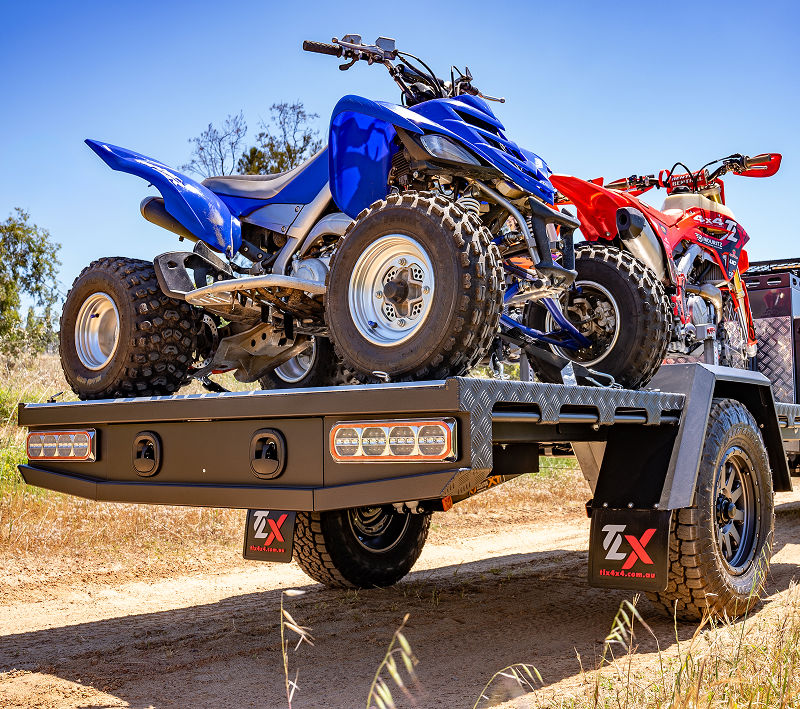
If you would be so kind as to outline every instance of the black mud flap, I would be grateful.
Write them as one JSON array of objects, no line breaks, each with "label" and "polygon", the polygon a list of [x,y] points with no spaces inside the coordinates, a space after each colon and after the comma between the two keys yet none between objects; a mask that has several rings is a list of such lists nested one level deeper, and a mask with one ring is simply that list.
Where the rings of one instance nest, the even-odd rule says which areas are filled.
[{"label": "black mud flap", "polygon": [[662,591],[667,588],[669,565],[669,536],[672,510],[594,509],[592,513],[590,543],[589,574],[589,585],[594,587],[637,590]]},{"label": "black mud flap", "polygon": [[294,532],[296,513],[292,511],[258,510],[248,510],[244,540],[243,555],[245,559],[261,561],[283,562],[288,563],[292,560]]}]

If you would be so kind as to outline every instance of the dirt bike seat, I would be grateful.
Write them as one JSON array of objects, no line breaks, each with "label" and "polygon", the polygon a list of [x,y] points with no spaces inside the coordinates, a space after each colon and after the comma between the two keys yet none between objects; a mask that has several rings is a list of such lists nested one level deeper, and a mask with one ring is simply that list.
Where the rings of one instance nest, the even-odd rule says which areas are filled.
[{"label": "dirt bike seat", "polygon": [[266,175],[234,175],[209,177],[201,183],[215,194],[257,200],[272,200],[288,185],[292,183],[311,168],[320,157],[326,163],[325,170],[327,175],[327,150],[323,149],[303,163],[296,167],[285,172]]}]

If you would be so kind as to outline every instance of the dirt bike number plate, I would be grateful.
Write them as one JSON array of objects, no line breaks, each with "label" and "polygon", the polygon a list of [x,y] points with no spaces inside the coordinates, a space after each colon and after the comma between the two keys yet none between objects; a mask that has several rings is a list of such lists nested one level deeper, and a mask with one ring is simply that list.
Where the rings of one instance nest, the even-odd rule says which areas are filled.
[{"label": "dirt bike number plate", "polygon": [[244,558],[252,560],[279,562],[290,562],[292,558],[294,533],[296,513],[292,511],[258,510],[250,509],[247,514],[243,552]]},{"label": "dirt bike number plate", "polygon": [[627,510],[593,509],[591,524],[589,571],[589,585],[595,587],[639,590],[662,591],[667,588],[669,565],[669,534],[672,511],[655,510]]}]

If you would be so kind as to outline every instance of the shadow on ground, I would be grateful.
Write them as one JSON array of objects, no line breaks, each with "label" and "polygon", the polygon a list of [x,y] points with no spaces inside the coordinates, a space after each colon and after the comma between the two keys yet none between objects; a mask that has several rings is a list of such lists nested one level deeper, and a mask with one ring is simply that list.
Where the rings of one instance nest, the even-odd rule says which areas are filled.
[{"label": "shadow on ground", "polygon": [[[418,673],[425,707],[471,707],[487,679],[497,670],[516,661],[536,665],[547,685],[579,673],[578,653],[585,669],[593,667],[620,603],[633,594],[589,588],[586,582],[586,552],[554,551],[495,557],[488,570],[485,560],[413,574],[393,588],[364,591],[336,591],[309,583],[306,596],[286,602],[297,621],[312,627],[317,646],[304,646],[290,657],[291,668],[301,670],[293,707],[351,707],[365,704],[367,690],[389,640],[405,614],[410,613],[407,635],[419,660]],[[101,690],[121,704],[137,708],[285,706],[278,625],[280,590],[240,595],[204,605],[5,636],[0,643],[0,671],[27,670]],[[797,574],[796,563],[780,563],[784,547],[800,543],[800,510],[796,505],[780,510],[776,530],[775,557],[769,584],[770,594],[786,589]],[[676,630],[671,621],[655,615],[643,598],[639,608],[665,650],[675,643]],[[695,628],[681,624],[676,631],[681,641],[690,638]],[[653,641],[641,635],[640,653],[656,649]],[[103,706],[76,698],[63,706]],[[13,700],[13,688],[6,683],[6,701]]]}]

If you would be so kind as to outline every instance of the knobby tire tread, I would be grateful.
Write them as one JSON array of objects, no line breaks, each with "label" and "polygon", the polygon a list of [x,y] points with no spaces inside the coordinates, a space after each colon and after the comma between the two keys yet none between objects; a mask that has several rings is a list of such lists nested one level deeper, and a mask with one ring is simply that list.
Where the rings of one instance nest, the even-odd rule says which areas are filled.
[{"label": "knobby tire tread", "polygon": [[[398,206],[418,211],[428,217],[441,223],[460,251],[460,259],[456,265],[459,270],[462,297],[459,307],[461,314],[452,330],[443,352],[437,352],[419,367],[398,377],[398,381],[417,381],[429,379],[441,379],[465,374],[479,363],[497,335],[500,316],[503,308],[504,274],[500,252],[492,240],[491,232],[482,224],[479,216],[442,197],[428,192],[407,192],[389,195],[385,200],[378,200],[361,212],[349,227],[340,241],[340,247],[345,241],[349,233],[364,219],[377,211]],[[357,363],[350,361],[331,329],[329,333],[336,352],[361,383],[376,383],[381,380],[360,371]],[[329,264],[331,273],[340,250],[338,247]],[[328,299],[326,293],[325,309],[328,313]]]},{"label": "knobby tire tread", "polygon": [[118,376],[100,391],[88,393],[77,387],[67,378],[75,394],[85,400],[126,397],[143,397],[173,394],[192,379],[189,372],[195,354],[198,333],[201,326],[202,311],[181,300],[167,297],[160,289],[153,264],[147,261],[124,257],[107,257],[93,262],[82,270],[73,283],[73,290],[85,275],[91,272],[104,272],[123,285],[129,296],[133,314],[133,337],[126,339],[121,332],[118,347],[126,348],[125,365]]}]

